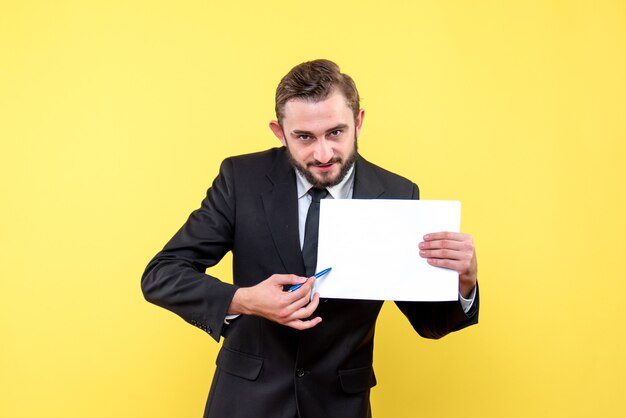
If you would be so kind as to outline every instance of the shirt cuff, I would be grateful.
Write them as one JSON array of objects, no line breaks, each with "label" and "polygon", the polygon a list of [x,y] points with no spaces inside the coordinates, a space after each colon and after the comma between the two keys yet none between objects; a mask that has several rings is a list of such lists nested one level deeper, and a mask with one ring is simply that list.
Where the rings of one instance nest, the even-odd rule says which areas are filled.
[{"label": "shirt cuff", "polygon": [[[230,321],[240,316],[239,314],[229,314],[227,315],[226,315],[224,320],[224,324],[229,325],[230,325]],[[470,306],[471,308],[471,303]]]},{"label": "shirt cuff", "polygon": [[474,287],[471,293],[467,299],[465,298],[459,293],[459,299],[462,307],[465,313],[469,312],[474,302],[474,301],[476,294],[476,287]]}]

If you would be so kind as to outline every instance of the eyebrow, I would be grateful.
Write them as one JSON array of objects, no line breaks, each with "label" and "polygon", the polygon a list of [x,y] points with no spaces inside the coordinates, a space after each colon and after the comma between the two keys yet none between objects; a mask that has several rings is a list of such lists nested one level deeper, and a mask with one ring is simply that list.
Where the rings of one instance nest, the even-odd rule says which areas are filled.
[{"label": "eyebrow", "polygon": [[[326,129],[326,133],[332,132],[336,130],[342,130],[348,128],[348,125],[343,123],[335,126],[327,130]],[[290,133],[293,135],[304,135],[315,136],[312,132],[304,130],[294,130]]]}]

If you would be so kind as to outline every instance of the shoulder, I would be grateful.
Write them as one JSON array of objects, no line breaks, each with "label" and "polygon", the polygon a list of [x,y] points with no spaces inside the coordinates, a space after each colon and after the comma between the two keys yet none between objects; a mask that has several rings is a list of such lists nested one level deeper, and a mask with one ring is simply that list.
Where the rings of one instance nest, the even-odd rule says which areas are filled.
[{"label": "shoulder", "polygon": [[391,198],[419,198],[419,188],[414,182],[406,178],[381,167],[368,161],[359,155],[357,162],[357,181],[363,186],[369,189],[369,185],[375,186],[380,185],[384,191],[384,197]]},{"label": "shoulder", "polygon": [[362,169],[370,170],[372,174],[373,173],[381,180],[387,183],[408,184],[414,184],[411,180],[392,172],[375,164],[368,161],[360,155],[359,158]]},{"label": "shoulder", "polygon": [[261,169],[264,167],[270,168],[275,164],[277,160],[281,160],[285,158],[285,150],[283,146],[279,148],[273,148],[263,151],[233,156],[226,158],[222,164],[227,164],[239,168],[252,168]]},{"label": "shoulder", "polygon": [[273,148],[263,151],[229,157],[223,160],[220,169],[221,174],[227,173],[231,174],[235,173],[240,176],[249,177],[259,176],[264,177],[267,173],[272,171],[277,166],[284,166],[289,164],[284,146],[279,148]]},{"label": "shoulder", "polygon": [[245,190],[264,190],[272,185],[272,184],[290,179],[294,176],[293,169],[290,164],[284,147],[274,148],[259,152],[229,157],[222,162],[220,169],[220,176],[233,184],[240,184]]}]

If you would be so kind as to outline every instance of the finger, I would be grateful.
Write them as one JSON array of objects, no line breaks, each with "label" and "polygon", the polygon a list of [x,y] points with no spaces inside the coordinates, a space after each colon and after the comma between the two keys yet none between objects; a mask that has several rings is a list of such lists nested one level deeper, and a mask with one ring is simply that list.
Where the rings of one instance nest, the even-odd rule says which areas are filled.
[{"label": "finger", "polygon": [[313,315],[319,304],[320,299],[319,297],[319,293],[316,292],[310,300],[310,301],[307,305],[299,310],[299,314],[297,315],[303,315],[300,317],[304,318],[307,318]]},{"label": "finger", "polygon": [[285,303],[290,305],[296,302],[302,298],[307,301],[310,299],[310,292],[313,287],[315,280],[315,278],[311,279],[307,279],[305,283],[301,284],[303,285],[297,289],[292,291],[286,292]]},{"label": "finger", "polygon": [[319,295],[320,294],[316,293],[311,300],[308,295],[304,298],[295,302],[294,304],[289,307],[294,309],[292,314],[289,319],[301,319],[310,317],[312,315],[319,304]]},{"label": "finger", "polygon": [[446,259],[430,258],[426,261],[433,266],[445,268],[453,270],[460,274],[466,271],[469,267],[469,262],[465,261],[461,261]]},{"label": "finger", "polygon": [[267,280],[278,286],[289,285],[294,285],[304,283],[308,278],[304,277],[291,274],[275,274],[270,276]]},{"label": "finger", "polygon": [[461,250],[469,250],[473,249],[473,243],[465,241],[445,240],[437,240],[433,241],[426,241],[419,243],[418,247],[423,250],[434,249],[448,249],[460,251]]},{"label": "finger", "polygon": [[303,307],[310,303],[310,300],[308,292],[300,296],[298,299],[290,301],[289,305],[287,307],[290,311],[294,313],[296,312]]},{"label": "finger", "polygon": [[426,258],[446,259],[455,260],[462,260],[470,258],[467,253],[461,251],[444,249],[440,249],[438,250],[420,250],[419,253],[421,257]]},{"label": "finger", "polygon": [[423,236],[424,241],[445,240],[462,241],[467,241],[472,239],[471,235],[462,233],[453,232],[445,231],[440,232],[436,232],[427,234]]},{"label": "finger", "polygon": [[318,293],[316,293],[307,305],[304,306],[297,310],[293,315],[293,319],[306,320],[310,319],[319,305],[320,298]]},{"label": "finger", "polygon": [[303,277],[298,277],[296,275],[294,279],[286,283],[280,282],[276,282],[276,287],[287,292],[288,296],[283,298],[285,303],[291,303],[299,297],[296,293],[297,292],[306,285],[307,278]]},{"label": "finger", "polygon": [[306,277],[291,274],[289,275],[280,275],[282,276],[282,280],[281,284],[289,284],[294,285],[304,283],[309,279]]},{"label": "finger", "polygon": [[309,320],[294,320],[284,324],[288,326],[296,329],[301,330],[309,329],[317,325],[322,321],[322,317],[316,317]]}]

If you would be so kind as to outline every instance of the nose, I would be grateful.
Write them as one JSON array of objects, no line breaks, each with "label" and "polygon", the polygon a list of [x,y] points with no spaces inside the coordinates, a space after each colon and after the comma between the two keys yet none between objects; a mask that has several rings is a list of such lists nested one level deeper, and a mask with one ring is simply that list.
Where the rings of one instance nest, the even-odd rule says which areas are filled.
[{"label": "nose", "polygon": [[329,162],[333,155],[333,151],[331,145],[326,139],[321,139],[316,142],[313,158],[323,164]]}]

